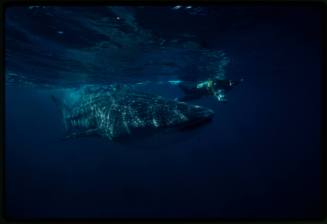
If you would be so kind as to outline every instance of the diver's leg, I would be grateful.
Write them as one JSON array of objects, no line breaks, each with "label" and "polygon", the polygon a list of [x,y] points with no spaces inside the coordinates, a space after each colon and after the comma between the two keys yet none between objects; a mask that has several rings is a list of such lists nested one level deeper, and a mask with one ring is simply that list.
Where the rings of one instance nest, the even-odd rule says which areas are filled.
[{"label": "diver's leg", "polygon": [[196,85],[195,87],[194,83],[186,82],[182,82],[184,83],[181,83],[178,85],[181,89],[183,92],[188,93],[194,93],[192,92],[196,91]]}]

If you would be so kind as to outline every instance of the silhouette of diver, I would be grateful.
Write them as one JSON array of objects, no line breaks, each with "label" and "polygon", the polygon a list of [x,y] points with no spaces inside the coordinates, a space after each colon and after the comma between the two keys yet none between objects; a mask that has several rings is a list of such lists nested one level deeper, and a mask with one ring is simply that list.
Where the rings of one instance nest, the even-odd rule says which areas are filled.
[{"label": "silhouette of diver", "polygon": [[225,94],[238,85],[245,80],[243,78],[239,80],[230,80],[218,78],[216,78],[210,79],[212,78],[208,79],[209,80],[198,82],[180,82],[178,85],[184,93],[185,95],[182,97],[177,99],[177,100],[182,101],[188,101],[198,99],[204,96],[214,96],[218,99],[216,100],[223,102],[227,102],[226,96]]}]

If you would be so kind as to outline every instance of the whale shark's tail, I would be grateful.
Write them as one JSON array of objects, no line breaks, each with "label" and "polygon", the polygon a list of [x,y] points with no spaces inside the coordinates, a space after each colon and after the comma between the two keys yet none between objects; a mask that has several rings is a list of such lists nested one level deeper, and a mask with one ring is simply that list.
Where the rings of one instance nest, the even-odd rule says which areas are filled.
[{"label": "whale shark's tail", "polygon": [[51,97],[52,101],[56,104],[57,108],[61,111],[63,123],[64,123],[65,131],[64,137],[62,137],[62,140],[67,140],[73,138],[84,136],[88,136],[93,135],[99,130],[95,127],[96,128],[91,128],[84,130],[76,130],[76,127],[74,130],[74,125],[76,126],[76,124],[81,124],[83,123],[79,120],[73,120],[74,124],[73,126],[71,117],[72,113],[72,108],[70,107],[57,97],[53,95],[51,95]]},{"label": "whale shark's tail", "polygon": [[56,105],[61,112],[64,123],[65,131],[68,131],[69,128],[67,123],[66,119],[65,119],[67,115],[70,111],[70,110],[66,104],[55,96],[53,95],[51,95],[51,98],[52,100]]}]

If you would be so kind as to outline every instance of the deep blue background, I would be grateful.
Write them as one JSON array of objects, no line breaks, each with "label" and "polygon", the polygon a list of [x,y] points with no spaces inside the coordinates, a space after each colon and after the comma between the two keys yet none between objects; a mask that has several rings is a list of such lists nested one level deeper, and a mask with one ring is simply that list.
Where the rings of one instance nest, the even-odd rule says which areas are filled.
[{"label": "deep blue background", "polygon": [[[320,190],[320,82],[321,51],[320,10],[314,7],[261,7],[216,7],[220,14],[188,18],[180,11],[156,11],[156,16],[148,9],[141,10],[138,16],[141,25],[168,39],[179,32],[192,32],[196,34],[197,40],[208,48],[224,49],[231,61],[226,74],[229,78],[245,78],[245,83],[230,93],[228,105],[219,104],[213,99],[204,99],[194,102],[214,109],[216,114],[212,123],[198,131],[183,135],[184,140],[173,143],[166,141],[159,142],[160,146],[151,150],[131,145],[117,145],[104,139],[84,138],[61,142],[63,130],[59,111],[50,99],[51,90],[6,86],[5,118],[6,130],[5,136],[6,210],[9,218],[69,218],[145,217],[260,218],[310,218],[319,216]],[[157,91],[173,96],[179,92],[175,87],[156,87]]]}]

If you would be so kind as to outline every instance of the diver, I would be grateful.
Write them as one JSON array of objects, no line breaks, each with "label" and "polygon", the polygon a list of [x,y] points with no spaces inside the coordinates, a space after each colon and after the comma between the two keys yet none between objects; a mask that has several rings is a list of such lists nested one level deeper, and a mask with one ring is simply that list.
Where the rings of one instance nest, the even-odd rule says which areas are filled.
[{"label": "diver", "polygon": [[184,93],[185,95],[182,97],[175,100],[182,101],[188,101],[198,99],[204,96],[212,96],[216,97],[218,101],[223,102],[227,102],[226,93],[245,80],[242,78],[239,80],[230,80],[218,78],[209,78],[209,79],[205,81],[201,81],[197,83],[191,82],[182,82],[178,83],[178,85]]}]

